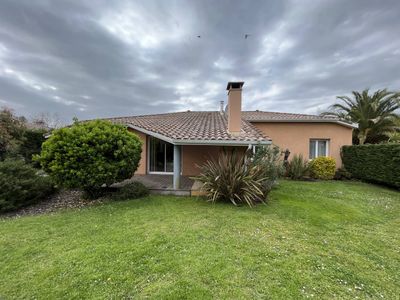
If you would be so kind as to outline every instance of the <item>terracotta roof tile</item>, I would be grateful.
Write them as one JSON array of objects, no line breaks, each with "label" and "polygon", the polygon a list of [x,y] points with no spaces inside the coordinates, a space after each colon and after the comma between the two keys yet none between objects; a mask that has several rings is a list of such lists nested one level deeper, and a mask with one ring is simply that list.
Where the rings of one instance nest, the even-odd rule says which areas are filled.
[{"label": "terracotta roof tile", "polygon": [[[271,140],[268,136],[250,123],[255,122],[341,122],[342,125],[347,123],[342,122],[337,118],[332,117],[312,115],[288,113],[257,111],[242,111],[242,129],[241,134],[237,135],[228,134],[227,125],[227,118],[226,114],[215,111],[188,111],[182,112],[148,115],[125,117],[113,118],[107,119],[113,122],[132,126],[140,129],[158,134],[166,138],[176,141],[205,141],[210,142],[214,141],[225,142],[223,141],[245,143],[267,142]],[[352,126],[348,123],[347,126]]]},{"label": "terracotta roof tile", "polygon": [[268,121],[311,121],[309,120],[318,121],[318,120],[325,121],[330,120],[335,121],[340,119],[334,117],[314,115],[303,114],[289,113],[274,112],[260,111],[242,111],[242,118],[250,122],[263,121],[267,122]]},{"label": "terracotta roof tile", "polygon": [[130,125],[149,131],[153,132],[174,140],[218,141],[259,142],[265,142],[271,140],[258,129],[245,120],[242,120],[242,132],[238,135],[229,134],[227,130],[227,116],[217,111],[188,111],[186,112],[169,113],[163,114],[138,116],[115,118],[108,119],[115,123]]}]

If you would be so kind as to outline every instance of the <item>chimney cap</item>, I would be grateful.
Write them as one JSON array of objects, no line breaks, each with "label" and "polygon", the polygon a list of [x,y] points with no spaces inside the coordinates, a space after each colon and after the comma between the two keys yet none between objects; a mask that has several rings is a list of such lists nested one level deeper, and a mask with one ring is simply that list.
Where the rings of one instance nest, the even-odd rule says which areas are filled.
[{"label": "chimney cap", "polygon": [[226,90],[227,88],[227,90],[234,89],[241,89],[244,84],[244,82],[228,82]]}]

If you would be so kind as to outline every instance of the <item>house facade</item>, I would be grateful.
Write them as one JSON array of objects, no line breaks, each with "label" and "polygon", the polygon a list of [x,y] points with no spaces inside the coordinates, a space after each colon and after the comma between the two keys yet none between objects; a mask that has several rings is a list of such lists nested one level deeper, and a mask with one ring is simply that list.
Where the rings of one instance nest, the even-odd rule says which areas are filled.
[{"label": "house facade", "polygon": [[136,174],[168,174],[173,175],[173,184],[175,189],[179,189],[181,176],[193,176],[199,174],[201,165],[208,160],[217,156],[224,149],[237,148],[240,152],[257,146],[275,144],[283,150],[289,149],[291,155],[300,154],[310,159],[320,156],[330,156],[335,159],[337,167],[341,166],[340,148],[344,145],[350,145],[352,141],[352,131],[355,126],[335,118],[310,115],[257,111],[242,111],[242,92],[243,82],[229,82],[227,86],[228,96],[228,102],[226,108],[219,111],[189,111],[173,113],[116,118],[110,119],[112,122],[126,125],[128,129],[138,135],[143,142],[141,161]]}]

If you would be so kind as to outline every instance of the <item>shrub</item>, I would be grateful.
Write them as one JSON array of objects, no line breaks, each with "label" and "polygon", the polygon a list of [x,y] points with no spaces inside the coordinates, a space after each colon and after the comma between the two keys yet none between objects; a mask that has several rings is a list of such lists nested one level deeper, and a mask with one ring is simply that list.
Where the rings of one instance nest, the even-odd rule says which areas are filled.
[{"label": "shrub", "polygon": [[321,156],[314,159],[310,162],[310,172],[312,177],[318,179],[328,180],[333,179],[334,175],[335,175],[336,165],[334,158]]},{"label": "shrub", "polygon": [[272,188],[276,183],[278,178],[280,178],[284,173],[284,167],[283,162],[280,157],[281,153],[279,147],[272,145],[266,146],[257,147],[255,152],[251,159],[250,167],[257,167],[260,169],[257,173],[260,178],[263,179],[263,191],[265,195],[269,193]]},{"label": "shrub", "polygon": [[20,145],[24,138],[24,132],[26,128],[26,120],[24,117],[20,117],[16,116],[12,110],[6,108],[0,109],[0,160],[7,158],[13,157],[17,157],[19,153],[19,149]]},{"label": "shrub", "polygon": [[26,164],[21,160],[6,160],[0,163],[0,211],[7,211],[12,210],[35,203],[43,199],[55,191],[51,178],[48,176],[38,175],[38,171],[31,166]]},{"label": "shrub", "polygon": [[268,179],[263,177],[264,171],[258,166],[249,163],[246,154],[234,152],[230,153],[223,153],[215,160],[207,161],[201,168],[201,174],[193,179],[200,181],[203,185],[202,189],[210,201],[214,202],[219,201],[229,201],[235,205],[244,203],[252,207],[257,202],[265,200],[266,196],[264,188],[264,181]]},{"label": "shrub", "polygon": [[130,183],[118,188],[116,192],[112,193],[111,198],[115,200],[126,200],[139,198],[147,196],[149,192],[148,188],[140,182],[135,181],[131,183]]},{"label": "shrub", "polygon": [[303,154],[297,155],[297,154],[293,156],[293,157],[289,162],[287,166],[287,174],[286,174],[289,178],[297,180],[302,179],[308,175],[309,171],[309,164],[307,160],[303,158]]},{"label": "shrub", "polygon": [[[25,160],[26,162],[31,163],[32,163],[32,157],[35,155],[40,154],[42,145],[45,140],[45,135],[47,131],[43,129],[26,129],[24,133],[24,138],[20,146],[20,148],[19,152]],[[35,167],[39,167],[39,165],[36,161]]]},{"label": "shrub", "polygon": [[60,185],[73,188],[82,188],[89,194],[96,195],[97,191],[112,184],[131,177],[137,169],[141,153],[141,141],[136,135],[128,131],[125,126],[112,124],[111,122],[98,120],[81,123],[75,122],[72,126],[55,130],[49,139],[43,143],[41,155],[37,158],[40,162],[43,169],[51,175]]},{"label": "shrub", "polygon": [[352,179],[352,177],[351,173],[344,168],[343,167],[336,170],[334,177],[335,180],[348,180]]},{"label": "shrub", "polygon": [[353,177],[363,180],[392,186],[395,187],[400,188],[400,144],[396,143],[389,143],[385,144],[364,145],[348,146],[342,146],[342,160],[345,168],[351,173]]}]

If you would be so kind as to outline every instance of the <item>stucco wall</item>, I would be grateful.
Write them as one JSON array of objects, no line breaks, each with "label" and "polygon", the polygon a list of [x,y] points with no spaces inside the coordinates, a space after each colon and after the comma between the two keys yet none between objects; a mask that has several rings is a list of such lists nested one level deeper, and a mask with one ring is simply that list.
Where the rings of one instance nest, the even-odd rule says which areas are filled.
[{"label": "stucco wall", "polygon": [[337,168],[341,166],[340,148],[344,145],[352,145],[352,128],[347,127],[332,123],[252,123],[272,139],[273,144],[278,145],[282,150],[289,149],[291,153],[289,159],[295,154],[302,154],[307,160],[309,156],[309,143],[310,139],[329,139],[329,155],[335,159]]},{"label": "stucco wall", "polygon": [[234,147],[244,152],[248,147],[236,147],[224,146],[226,147],[218,146],[205,146],[201,145],[199,146],[182,146],[182,175],[187,176],[194,176],[199,174],[200,170],[199,166],[203,165],[206,161],[213,158],[217,158],[220,153],[225,149],[227,151],[231,151]]},{"label": "stucco wall", "polygon": [[137,171],[134,173],[141,175],[146,174],[146,169],[147,169],[146,165],[147,155],[147,149],[146,134],[140,132],[130,128],[128,130],[136,134],[142,141],[142,148],[141,157]]},{"label": "stucco wall", "polygon": [[217,146],[195,146],[190,145],[186,146],[182,146],[182,175],[187,176],[193,176],[199,174],[200,170],[196,165],[200,166],[212,157],[217,157],[220,151],[221,151],[221,147]]}]

